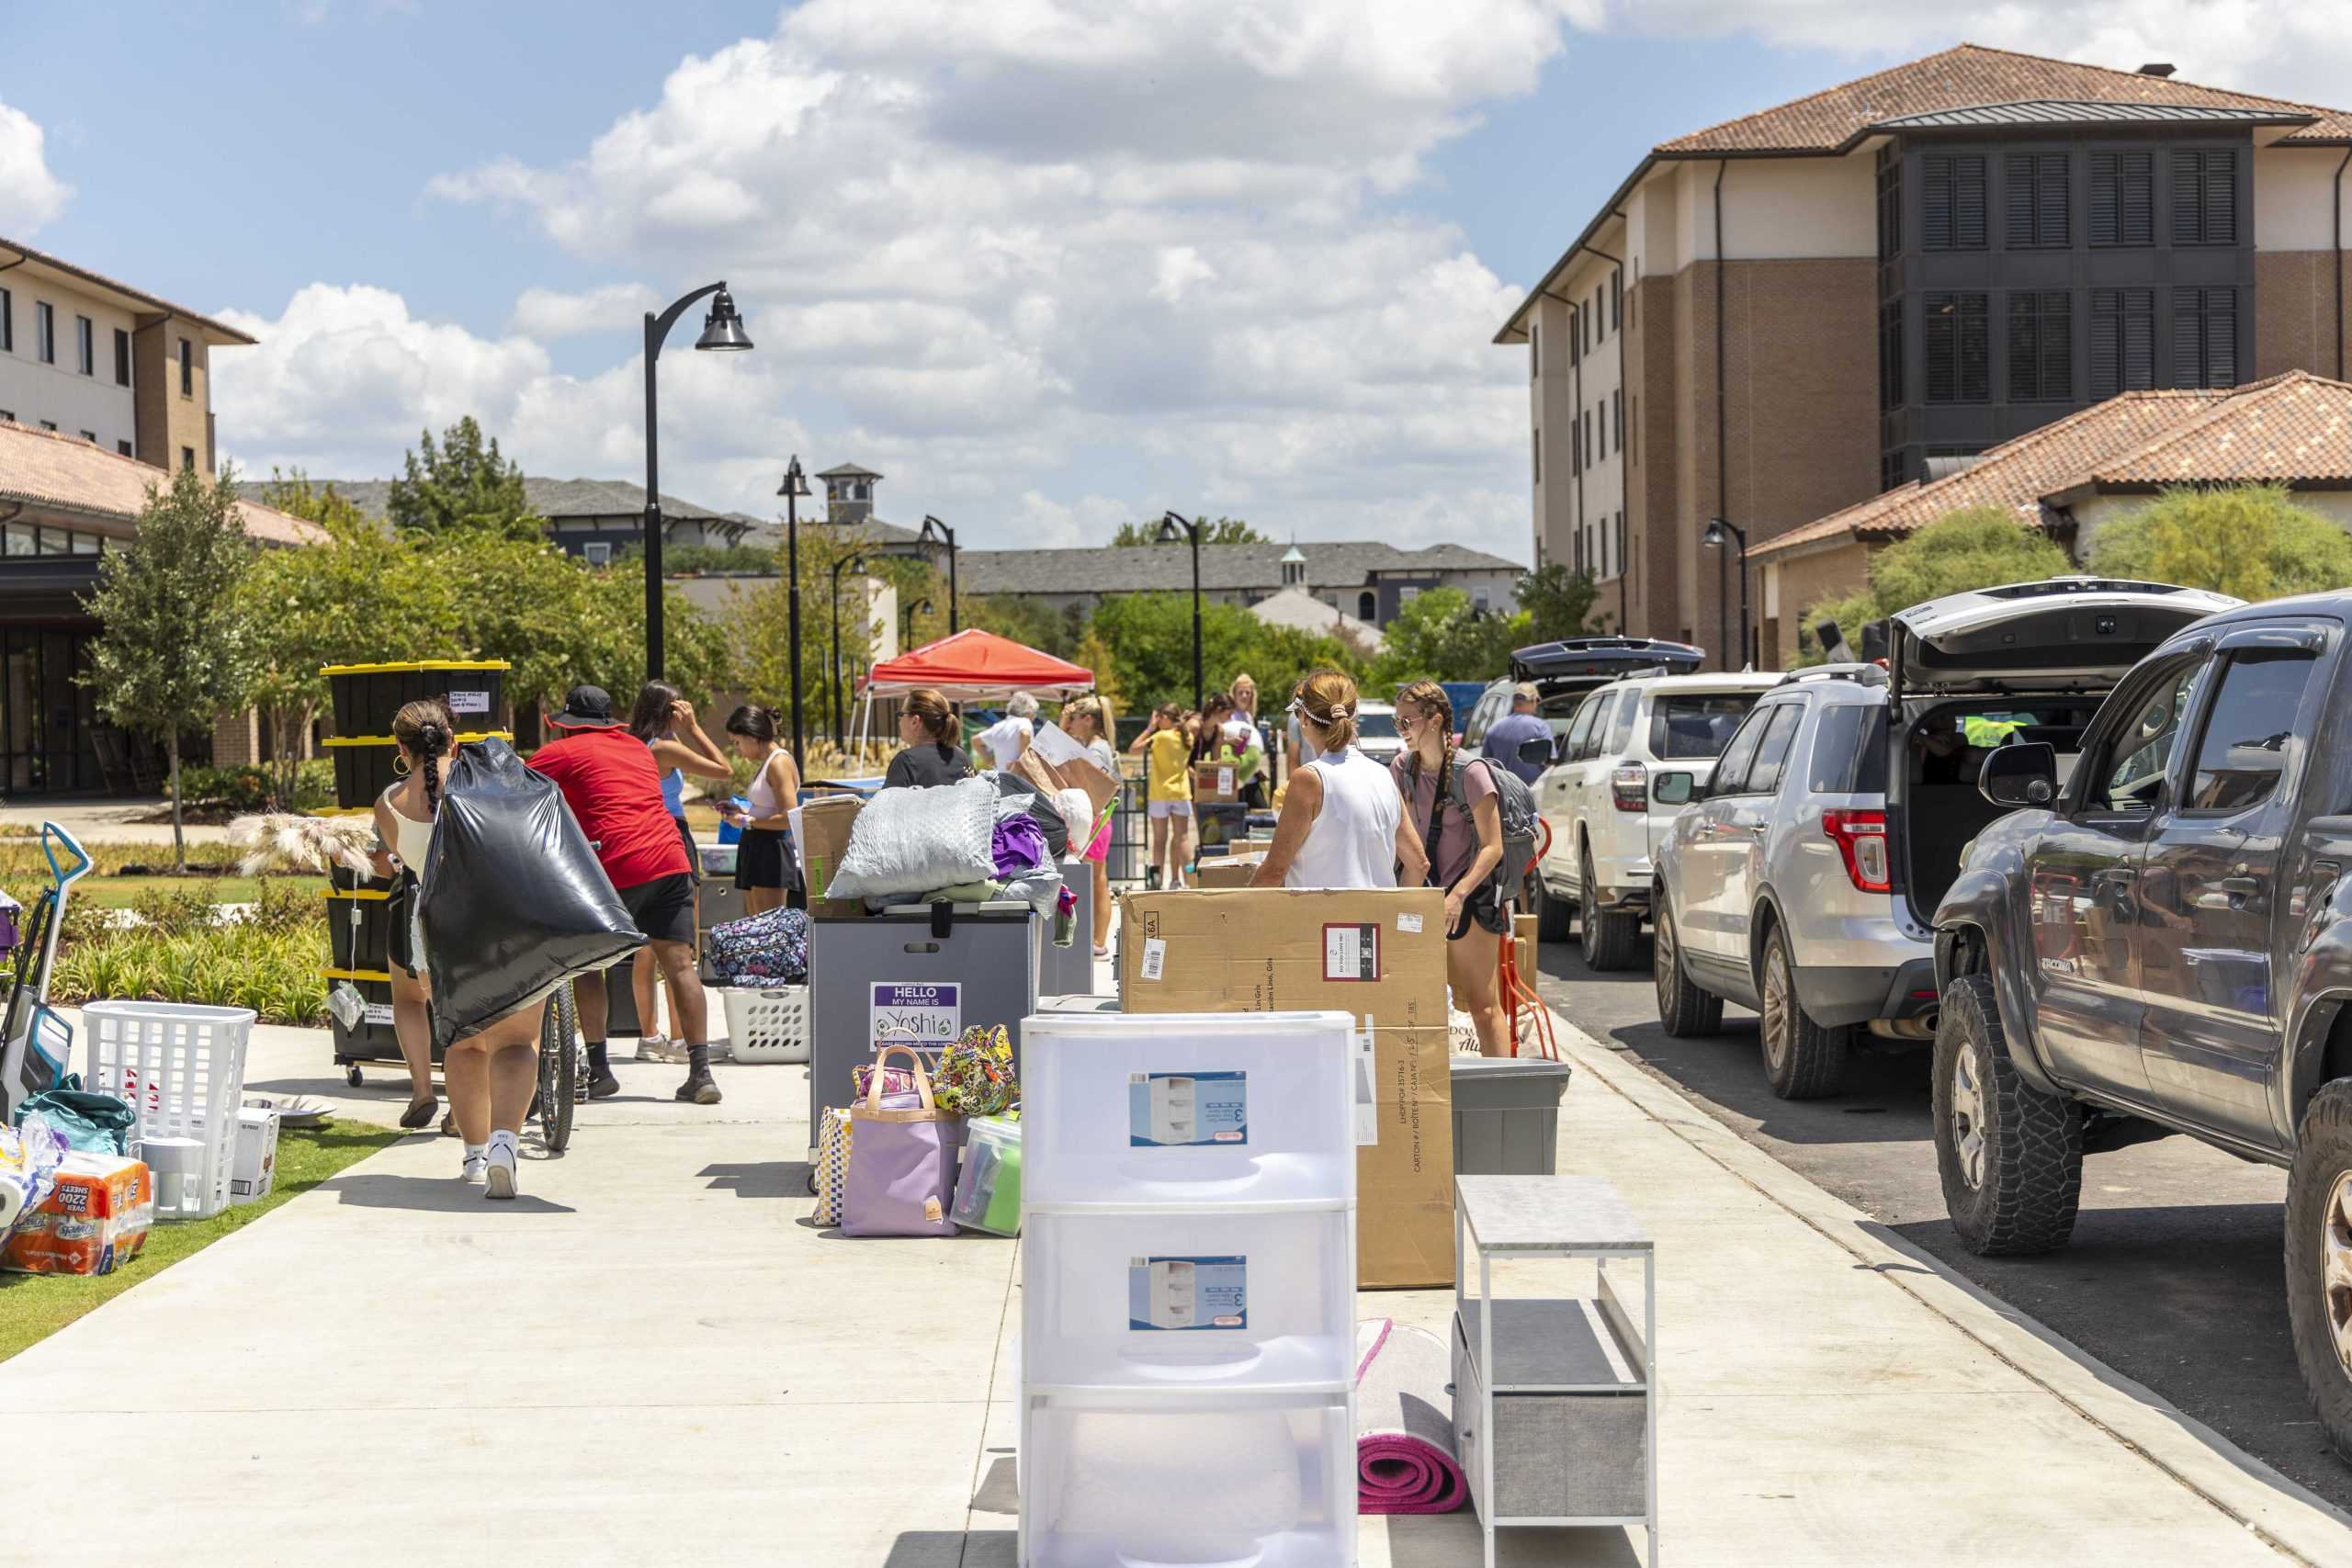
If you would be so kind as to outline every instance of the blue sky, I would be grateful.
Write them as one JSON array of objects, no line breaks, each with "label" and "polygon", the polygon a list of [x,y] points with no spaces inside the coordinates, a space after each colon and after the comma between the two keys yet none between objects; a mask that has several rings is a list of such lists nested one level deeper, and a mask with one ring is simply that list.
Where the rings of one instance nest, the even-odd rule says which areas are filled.
[{"label": "blue sky", "polygon": [[[365,478],[391,471],[418,428],[476,412],[535,472],[631,477],[641,464],[638,312],[692,285],[728,276],[761,346],[752,356],[692,356],[683,333],[663,360],[665,490],[765,515],[785,455],[883,469],[885,516],[942,513],[978,545],[1087,543],[1161,505],[1237,514],[1299,536],[1455,540],[1526,557],[1523,362],[1487,342],[1505,312],[1652,143],[1952,42],[1938,7],[1903,3],[1559,0],[819,0],[780,12],[774,5],[216,0],[209,5],[12,7],[0,94],[0,231],[200,310],[229,312],[265,344],[217,358],[220,443],[242,464]],[[2236,0],[2015,0],[1988,14],[1976,38],[2116,63],[2183,57],[2185,76],[2316,96],[2352,50],[2330,17],[2251,43]]]}]

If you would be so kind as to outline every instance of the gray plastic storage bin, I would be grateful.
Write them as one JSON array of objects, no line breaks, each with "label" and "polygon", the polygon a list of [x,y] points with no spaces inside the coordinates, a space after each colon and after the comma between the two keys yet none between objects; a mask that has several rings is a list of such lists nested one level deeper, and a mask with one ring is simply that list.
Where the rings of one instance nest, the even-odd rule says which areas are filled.
[{"label": "gray plastic storage bin", "polygon": [[1568,1064],[1537,1058],[1493,1058],[1454,1053],[1451,1060],[1455,1169],[1457,1175],[1555,1175],[1559,1104],[1572,1071]]}]

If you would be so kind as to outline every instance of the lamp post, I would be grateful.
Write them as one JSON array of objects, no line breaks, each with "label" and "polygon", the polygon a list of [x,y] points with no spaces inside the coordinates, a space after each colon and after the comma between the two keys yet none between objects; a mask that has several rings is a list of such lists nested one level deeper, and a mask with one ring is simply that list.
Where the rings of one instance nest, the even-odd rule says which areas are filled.
[{"label": "lamp post", "polygon": [[1747,541],[1745,530],[1721,517],[1710,519],[1700,540],[1704,547],[1719,549],[1728,542],[1736,547],[1740,590],[1740,631],[1739,656],[1743,665],[1751,663],[1749,622],[1750,615],[1748,574],[1747,565]]},{"label": "lamp post", "polygon": [[902,611],[903,628],[900,640],[903,652],[911,642],[912,624],[917,615],[933,611],[934,607],[932,602],[926,598],[917,602],[909,604]]},{"label": "lamp post", "polygon": [[789,672],[793,751],[797,766],[805,756],[800,601],[797,570],[797,500],[811,493],[796,453],[791,457],[777,493],[787,501],[787,529]]},{"label": "lamp post", "polygon": [[1190,543],[1192,560],[1192,641],[1193,686],[1196,709],[1202,705],[1204,696],[1200,560],[1201,525],[1170,511],[1165,513],[1156,538],[1159,544],[1174,543],[1181,536]]},{"label": "lamp post", "polygon": [[657,398],[657,363],[662,342],[679,316],[689,307],[707,296],[717,295],[695,348],[698,351],[746,351],[752,347],[724,280],[687,293],[658,315],[649,310],[644,316],[644,339],[646,491],[643,520],[646,591],[647,679],[658,679],[663,674],[663,649],[662,547],[662,540],[658,483]]},{"label": "lamp post", "polygon": [[917,541],[923,546],[934,547],[944,542],[947,552],[950,598],[949,614],[951,636],[960,629],[957,597],[956,576],[957,564],[956,556],[956,530],[934,516],[927,514],[923,519]]},{"label": "lamp post", "polygon": [[842,682],[840,650],[839,584],[842,571],[853,568],[862,570],[865,565],[862,556],[853,556],[835,562],[831,570],[831,713],[834,736],[837,746],[844,744],[842,724]]}]

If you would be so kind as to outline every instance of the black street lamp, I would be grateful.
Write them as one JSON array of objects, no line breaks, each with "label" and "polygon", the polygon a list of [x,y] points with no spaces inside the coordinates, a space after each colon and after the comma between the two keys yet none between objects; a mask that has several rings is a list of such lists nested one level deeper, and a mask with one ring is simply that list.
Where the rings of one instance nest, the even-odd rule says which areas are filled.
[{"label": "black street lamp", "polygon": [[797,766],[805,755],[800,605],[797,543],[797,500],[811,494],[796,453],[790,459],[777,493],[787,501],[787,526],[789,671],[793,753]]},{"label": "black street lamp", "polygon": [[831,567],[831,713],[834,736],[837,746],[846,745],[842,731],[840,615],[840,583],[842,573],[850,569],[864,570],[865,562],[862,556],[852,556],[837,561]]},{"label": "black street lamp", "polygon": [[1171,544],[1181,536],[1189,541],[1192,556],[1192,644],[1195,709],[1200,708],[1204,698],[1200,559],[1201,525],[1170,511],[1165,513],[1156,538],[1159,544]]},{"label": "black street lamp", "polygon": [[951,636],[960,629],[956,583],[956,530],[934,516],[927,514],[923,519],[917,541],[923,546],[934,547],[944,542],[947,552],[950,598],[949,614]]},{"label": "black street lamp", "polygon": [[1702,533],[1701,543],[1707,548],[1720,548],[1728,542],[1736,547],[1740,589],[1740,633],[1739,656],[1743,665],[1753,663],[1749,644],[1750,612],[1747,559],[1747,537],[1745,530],[1719,516],[1710,520]]},{"label": "black street lamp", "polygon": [[907,604],[902,611],[903,628],[900,641],[902,652],[907,650],[911,642],[913,620],[918,614],[932,612],[934,607],[932,602],[926,598],[920,601]]},{"label": "black street lamp", "polygon": [[663,585],[662,570],[662,540],[658,483],[657,400],[656,367],[662,342],[678,317],[690,306],[707,296],[717,295],[702,333],[694,346],[698,351],[746,351],[752,347],[724,280],[687,293],[657,316],[650,310],[644,314],[644,346],[646,459],[643,561],[646,581],[647,680],[659,679],[663,673]]}]

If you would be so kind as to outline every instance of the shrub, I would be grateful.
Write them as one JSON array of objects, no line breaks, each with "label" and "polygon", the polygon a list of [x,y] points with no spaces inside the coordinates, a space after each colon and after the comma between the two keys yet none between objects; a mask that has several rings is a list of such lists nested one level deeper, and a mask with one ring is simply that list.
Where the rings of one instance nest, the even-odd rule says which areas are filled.
[{"label": "shrub", "polygon": [[177,931],[141,927],[110,930],[61,947],[52,975],[51,998],[66,1006],[96,999],[149,1000],[251,1008],[266,1022],[314,1026],[325,1021],[327,942],[322,920],[273,931],[257,921],[235,921]]},{"label": "shrub", "polygon": [[[225,767],[185,767],[182,775],[183,798],[187,804],[241,813],[259,811],[270,807],[274,783],[272,770],[256,763]],[[303,761],[297,770],[296,798],[285,808],[309,811],[333,804],[335,791],[332,761],[321,758]]]}]

